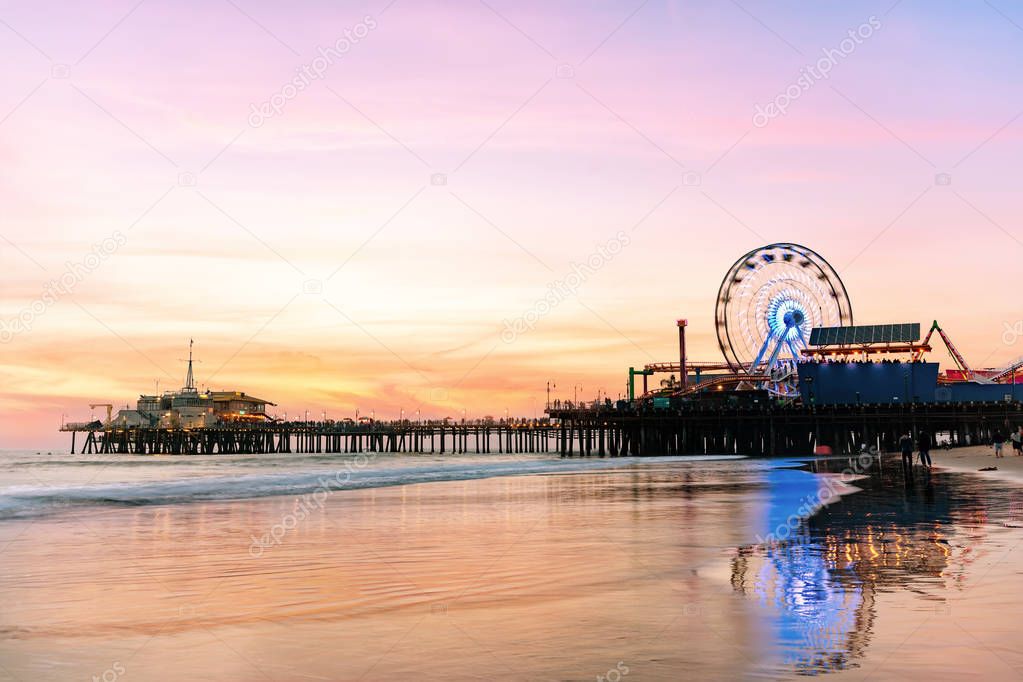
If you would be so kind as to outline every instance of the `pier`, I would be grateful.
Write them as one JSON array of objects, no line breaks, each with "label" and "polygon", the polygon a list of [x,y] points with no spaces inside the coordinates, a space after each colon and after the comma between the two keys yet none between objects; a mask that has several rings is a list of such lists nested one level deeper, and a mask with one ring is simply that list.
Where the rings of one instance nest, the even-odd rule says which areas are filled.
[{"label": "pier", "polygon": [[66,425],[61,429],[72,434],[71,453],[75,452],[81,434],[80,453],[115,454],[179,454],[202,455],[222,454],[337,453],[383,452],[392,453],[537,453],[550,452],[556,427],[544,419],[500,422],[474,421],[456,423],[395,421],[356,425],[326,422],[274,422],[190,428],[163,428],[156,426],[104,427],[98,422]]},{"label": "pier", "polygon": [[686,403],[677,408],[633,412],[610,409],[579,409],[551,410],[550,415],[559,422],[557,451],[562,455],[631,456],[729,454],[752,456],[799,456],[812,454],[818,446],[829,446],[835,454],[855,454],[865,445],[881,452],[896,452],[901,435],[910,431],[915,435],[922,431],[930,433],[933,443],[948,442],[952,447],[989,443],[993,431],[1005,433],[1023,423],[1023,403],[1018,402],[940,403],[802,406],[767,402],[763,405],[729,406]]},{"label": "pier", "polygon": [[[853,325],[851,304],[838,272],[817,252],[795,243],[773,243],[740,256],[722,280],[715,308],[715,326],[723,361],[699,362],[687,357],[686,319],[676,319],[679,360],[628,368],[627,400],[582,403],[551,398],[549,381],[544,419],[507,418],[416,420],[379,421],[363,418],[319,421],[291,421],[267,410],[276,403],[239,391],[196,388],[191,339],[184,387],[159,394],[140,394],[134,409],[127,406],[114,414],[112,403],[90,403],[90,409],[106,407],[106,420],[67,424],[61,429],[72,433],[71,452],[80,444],[82,453],[167,454],[388,453],[556,453],[561,456],[743,455],[748,456],[799,456],[825,451],[848,455],[862,450],[895,451],[901,435],[928,433],[936,447],[989,444],[994,433],[1011,434],[1023,425],[1023,405],[1017,387],[1023,359],[1000,368],[972,368],[936,320],[923,340],[919,322]],[[924,359],[936,331],[957,365],[941,375],[938,363]],[[671,375],[651,386],[649,379],[657,374]],[[642,377],[642,390],[637,396],[636,377]]]},{"label": "pier", "polygon": [[930,433],[935,444],[946,442],[953,447],[988,443],[994,430],[1005,433],[1023,423],[1023,403],[1014,402],[893,405],[836,405],[812,406],[768,404],[736,407],[690,403],[675,408],[634,410],[607,406],[548,410],[549,419],[492,422],[424,423],[401,421],[356,425],[325,422],[281,422],[228,425],[185,429],[150,427],[104,428],[98,423],[66,425],[63,430],[72,433],[71,452],[107,454],[192,454],[356,453],[368,452],[441,454],[550,453],[562,456],[591,456],[602,457],[724,454],[755,456],[795,456],[812,454],[817,446],[829,446],[837,454],[858,453],[863,445],[882,451],[896,451],[899,437],[908,431]]}]

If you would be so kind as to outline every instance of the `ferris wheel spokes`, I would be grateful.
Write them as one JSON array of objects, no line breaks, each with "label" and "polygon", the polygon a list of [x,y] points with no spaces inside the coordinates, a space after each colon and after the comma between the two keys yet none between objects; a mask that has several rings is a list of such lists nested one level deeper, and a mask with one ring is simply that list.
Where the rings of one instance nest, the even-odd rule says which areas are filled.
[{"label": "ferris wheel spokes", "polygon": [[789,396],[795,393],[796,364],[802,360],[810,329],[817,326],[841,326],[852,322],[851,305],[838,273],[818,254],[798,244],[778,243],[755,249],[736,261],[722,281],[715,313],[719,345],[726,360],[735,372],[769,379],[757,379],[758,384],[776,394]]}]

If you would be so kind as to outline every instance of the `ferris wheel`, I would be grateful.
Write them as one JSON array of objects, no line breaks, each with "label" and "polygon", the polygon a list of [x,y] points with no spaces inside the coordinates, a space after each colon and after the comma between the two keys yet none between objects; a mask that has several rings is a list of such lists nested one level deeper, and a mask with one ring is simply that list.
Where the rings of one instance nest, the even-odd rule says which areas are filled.
[{"label": "ferris wheel", "polygon": [[774,392],[787,395],[794,392],[793,378],[796,364],[801,358],[812,328],[851,325],[852,310],[846,289],[835,269],[821,256],[809,248],[791,243],[776,243],[752,250],[735,262],[723,279],[718,295],[715,314],[718,342],[726,362],[734,372],[764,378],[760,382]]}]

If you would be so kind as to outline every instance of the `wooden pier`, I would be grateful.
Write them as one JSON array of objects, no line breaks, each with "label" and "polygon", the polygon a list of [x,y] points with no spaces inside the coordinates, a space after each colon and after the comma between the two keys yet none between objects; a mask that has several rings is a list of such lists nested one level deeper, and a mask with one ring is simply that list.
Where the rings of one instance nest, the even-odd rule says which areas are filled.
[{"label": "wooden pier", "polygon": [[72,433],[71,453],[75,452],[81,434],[80,453],[117,454],[181,454],[200,455],[223,454],[324,453],[386,452],[391,453],[539,453],[551,451],[553,426],[545,419],[510,422],[417,423],[409,422],[390,422],[356,426],[323,422],[279,422],[184,429],[151,427],[105,428],[97,423],[86,425],[69,425],[61,429]]},{"label": "wooden pier", "polygon": [[757,456],[787,456],[811,454],[818,445],[830,446],[837,455],[859,452],[863,445],[883,451],[895,451],[902,433],[928,431],[937,447],[940,433],[953,446],[989,443],[994,430],[1006,434],[1023,424],[1023,405],[1019,402],[986,403],[892,405],[788,406],[773,405],[734,407],[693,403],[670,409],[636,411],[610,408],[549,410],[550,419],[497,422],[430,423],[392,422],[360,425],[302,422],[277,422],[254,425],[227,425],[207,428],[173,429],[150,427],[104,428],[98,424],[64,426],[72,435],[71,452],[80,444],[80,453],[122,454],[193,454],[353,453],[368,452],[409,453],[549,453],[565,456],[595,456],[602,457],[717,454]]},{"label": "wooden pier", "polygon": [[550,410],[550,416],[558,421],[558,452],[563,455],[630,456],[733,454],[752,456],[787,456],[812,454],[817,446],[829,446],[837,454],[858,453],[864,445],[882,452],[896,451],[901,434],[929,432],[937,448],[940,434],[954,446],[988,444],[993,432],[998,431],[1005,435],[1023,424],[1023,402],[998,402],[994,403],[933,403],[881,405],[785,406],[769,403],[762,406],[731,407],[690,403],[677,408],[631,412],[610,409],[586,410]]}]

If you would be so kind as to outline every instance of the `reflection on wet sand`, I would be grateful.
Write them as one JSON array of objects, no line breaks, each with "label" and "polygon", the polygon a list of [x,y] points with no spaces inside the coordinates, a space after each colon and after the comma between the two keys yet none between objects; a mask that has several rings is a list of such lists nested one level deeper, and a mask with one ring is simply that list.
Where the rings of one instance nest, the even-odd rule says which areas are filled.
[{"label": "reflection on wet sand", "polygon": [[[880,459],[865,477],[853,483],[863,491],[847,496],[804,522],[787,541],[739,547],[732,560],[732,588],[756,601],[770,614],[777,646],[784,662],[802,675],[856,668],[867,654],[878,615],[875,603],[882,592],[910,593],[938,612],[948,609],[949,589],[962,589],[968,581],[971,564],[984,555],[985,524],[1007,514],[1006,496],[993,496],[982,486],[959,485],[948,477],[918,469],[907,476],[900,468]],[[811,468],[822,473],[836,473],[853,464],[848,459],[817,463]]]}]

